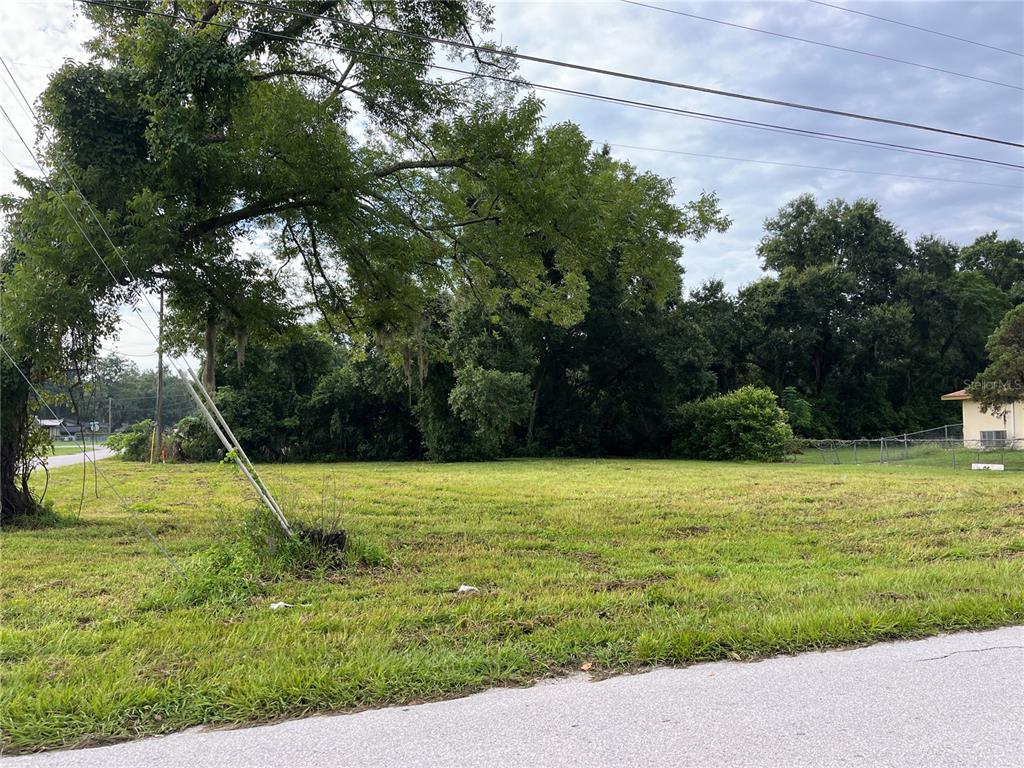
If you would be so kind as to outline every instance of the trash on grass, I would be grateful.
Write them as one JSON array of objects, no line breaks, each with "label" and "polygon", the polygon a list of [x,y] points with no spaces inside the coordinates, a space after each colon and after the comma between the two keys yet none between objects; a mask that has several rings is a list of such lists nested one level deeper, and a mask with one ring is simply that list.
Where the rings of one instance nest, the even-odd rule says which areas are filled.
[{"label": "trash on grass", "polygon": [[270,610],[277,610],[285,608],[291,608],[296,607],[307,608],[312,607],[312,603],[294,604],[281,601],[279,602],[275,602],[270,605]]},{"label": "trash on grass", "polygon": [[457,590],[457,594],[465,594],[478,593],[481,591],[476,587],[465,584],[461,584]]}]

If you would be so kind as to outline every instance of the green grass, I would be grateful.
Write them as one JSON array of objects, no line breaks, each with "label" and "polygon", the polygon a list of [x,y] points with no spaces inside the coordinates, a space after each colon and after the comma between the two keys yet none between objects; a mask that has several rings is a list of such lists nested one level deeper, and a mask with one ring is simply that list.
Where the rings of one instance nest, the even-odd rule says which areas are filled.
[{"label": "green grass", "polygon": [[[50,450],[50,455],[61,455],[82,454],[82,442],[64,442],[62,441],[53,443]],[[96,448],[106,447],[105,442],[96,442]],[[87,451],[91,452],[93,447],[91,441],[87,443]]]},{"label": "green grass", "polygon": [[[962,444],[946,448],[936,444],[912,445],[905,450],[899,443],[893,442],[885,455],[885,463],[892,465],[914,466],[953,470],[971,473],[973,463],[995,463],[1004,465],[1006,471],[1024,471],[1024,450],[963,448]],[[869,446],[826,448],[806,448],[790,458],[797,464],[867,465],[880,463],[881,454],[878,444]]]},{"label": "green grass", "polygon": [[[226,465],[146,465],[107,460],[102,466],[127,498],[127,509],[89,483],[81,517],[55,528],[4,531],[0,657],[0,726],[11,751],[114,741],[204,723],[235,723],[452,696],[498,684],[520,684],[592,663],[596,674],[722,658],[741,658],[1024,622],[1024,483],[1020,474],[974,474],[916,467],[713,464],[690,462],[564,460],[462,465],[392,464],[266,466],[265,477],[290,515],[310,521],[337,508],[353,541],[353,562],[339,570],[288,574],[261,560],[246,544],[252,534],[241,526],[256,507],[253,494]],[[52,471],[49,496],[66,515],[78,509],[81,475],[69,469]],[[149,527],[185,568],[187,579],[178,577],[136,524]],[[479,587],[480,594],[461,597],[454,593],[462,582]],[[297,607],[271,612],[278,599]]]}]

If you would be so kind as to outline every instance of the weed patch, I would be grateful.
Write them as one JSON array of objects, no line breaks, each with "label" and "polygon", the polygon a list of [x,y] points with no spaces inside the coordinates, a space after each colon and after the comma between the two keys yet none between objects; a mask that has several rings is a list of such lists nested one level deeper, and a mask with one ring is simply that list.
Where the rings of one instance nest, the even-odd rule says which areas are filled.
[{"label": "weed patch", "polygon": [[40,504],[30,513],[19,516],[12,520],[0,519],[0,529],[15,530],[35,530],[51,528],[64,528],[73,526],[79,523],[77,515],[67,512],[57,512],[52,500],[47,500]]}]

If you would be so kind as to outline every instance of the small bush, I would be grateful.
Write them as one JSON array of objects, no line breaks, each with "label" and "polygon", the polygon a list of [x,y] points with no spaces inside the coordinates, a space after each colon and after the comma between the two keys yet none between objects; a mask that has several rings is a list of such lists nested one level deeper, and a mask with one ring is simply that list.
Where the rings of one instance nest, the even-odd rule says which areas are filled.
[{"label": "small bush", "polygon": [[684,404],[676,410],[673,428],[673,454],[680,457],[713,460],[749,460],[772,461],[782,460],[794,439],[793,431],[787,422],[785,413],[778,405],[774,394],[770,389],[748,386],[713,398]]},{"label": "small bush", "polygon": [[183,461],[216,461],[223,453],[222,447],[217,437],[204,418],[194,415],[181,419],[175,426],[172,434],[174,447],[174,454],[177,459]]},{"label": "small bush", "polygon": [[260,510],[247,520],[244,527],[245,538],[260,560],[265,576],[271,578],[286,575],[300,575],[328,571],[343,566],[346,562],[344,553],[328,546],[322,546],[317,538],[312,535],[317,529],[300,521],[291,521],[295,536],[290,537],[285,534],[275,517],[265,510]]},{"label": "small bush", "polygon": [[291,522],[296,535],[291,538],[285,534],[274,517],[266,509],[255,510],[240,526],[233,526],[229,540],[219,542],[192,556],[182,564],[183,578],[170,579],[156,592],[147,605],[153,608],[193,606],[214,603],[227,606],[244,605],[268,594],[268,586],[279,580],[290,577],[321,577],[328,572],[351,567],[378,567],[391,565],[390,559],[382,547],[373,541],[351,541],[342,551],[325,542],[322,533],[335,534],[339,529],[323,530],[300,521]]},{"label": "small bush", "polygon": [[136,461],[148,461],[150,456],[151,444],[154,427],[154,421],[147,419],[131,425],[123,431],[115,433],[110,435],[107,442],[108,447],[119,452],[120,457],[125,460]]}]

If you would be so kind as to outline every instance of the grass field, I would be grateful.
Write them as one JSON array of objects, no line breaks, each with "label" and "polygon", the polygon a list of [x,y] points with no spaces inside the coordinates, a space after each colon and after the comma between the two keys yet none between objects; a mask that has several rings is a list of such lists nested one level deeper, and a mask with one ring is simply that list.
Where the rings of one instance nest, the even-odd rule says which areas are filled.
[{"label": "grass field", "polygon": [[[101,482],[98,500],[90,478],[80,518],[55,528],[2,532],[0,725],[9,750],[19,751],[111,741],[207,723],[233,723],[453,696],[497,684],[520,684],[589,664],[596,674],[722,658],[749,659],[764,655],[1024,622],[1024,483],[1020,474],[966,474],[926,467],[721,464],[660,461],[517,461],[476,465],[362,464],[265,467],[266,479],[291,515],[311,520],[338,510],[352,539],[355,562],[339,570],[307,573],[271,572],[245,553],[251,537],[242,524],[257,507],[247,488],[228,465],[141,465],[109,460],[102,465],[129,503],[120,507]],[[78,511],[81,472],[53,470],[48,495],[66,515]],[[179,577],[140,529],[141,522],[157,535],[188,575]],[[479,587],[479,594],[456,595],[462,583]],[[273,601],[294,603],[291,609],[271,611]]]},{"label": "grass field", "polygon": [[50,449],[50,455],[65,455],[78,454],[82,453],[82,447],[80,443],[68,442],[59,442],[53,444]]},{"label": "grass field", "polygon": [[856,448],[845,445],[836,448],[820,447],[809,447],[790,457],[792,461],[799,464],[866,465],[885,463],[892,465],[914,466],[953,470],[962,473],[971,473],[973,463],[990,463],[1003,464],[1007,472],[1024,472],[1024,450],[967,448],[953,443],[947,446],[932,443],[913,445],[904,450],[899,443],[894,441],[885,454],[881,453],[877,444],[860,446]]},{"label": "grass field", "polygon": [[[62,455],[81,454],[83,451],[81,442],[66,442],[60,441],[52,444],[50,451],[50,455]],[[87,442],[87,450],[91,452],[93,447],[92,442]],[[105,447],[105,442],[97,442],[95,447]]]}]

